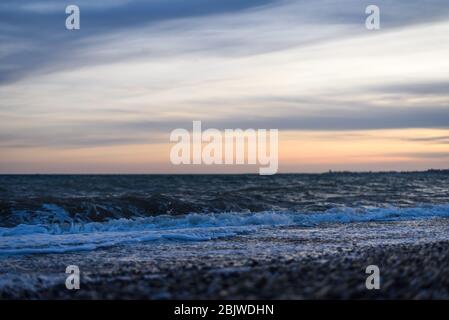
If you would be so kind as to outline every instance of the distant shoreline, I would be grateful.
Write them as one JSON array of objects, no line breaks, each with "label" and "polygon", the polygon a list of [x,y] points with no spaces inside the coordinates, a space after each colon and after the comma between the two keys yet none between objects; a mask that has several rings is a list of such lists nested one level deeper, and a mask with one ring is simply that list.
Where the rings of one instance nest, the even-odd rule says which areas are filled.
[{"label": "distant shoreline", "polygon": [[[244,175],[253,176],[258,176],[258,173],[0,173],[0,176],[246,176]],[[384,171],[337,171],[331,170],[324,172],[280,172],[275,175],[309,175],[352,174],[407,174],[432,173],[438,173],[449,174],[449,169],[426,169],[428,170],[404,171],[398,171],[394,170]]]}]

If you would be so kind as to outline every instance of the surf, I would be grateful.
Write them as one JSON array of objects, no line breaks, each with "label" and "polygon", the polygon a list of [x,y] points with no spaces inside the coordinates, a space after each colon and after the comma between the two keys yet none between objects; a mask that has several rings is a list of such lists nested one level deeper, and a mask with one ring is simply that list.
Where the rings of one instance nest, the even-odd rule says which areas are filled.
[{"label": "surf", "polygon": [[0,255],[32,254],[37,253],[62,253],[74,251],[86,251],[120,245],[124,245],[136,243],[178,241],[185,242],[208,241],[251,233],[256,233],[262,228],[275,228],[284,226],[309,227],[320,227],[327,224],[340,224],[416,220],[449,217],[449,204],[444,205],[425,205],[409,208],[399,208],[395,207],[379,208],[374,207],[362,208],[334,208],[322,213],[312,212],[291,212],[269,211],[253,213],[245,212],[193,213],[180,216],[163,215],[150,217],[140,217],[132,219],[115,219],[104,222],[91,222],[85,223],[20,225],[10,228],[0,227]]}]

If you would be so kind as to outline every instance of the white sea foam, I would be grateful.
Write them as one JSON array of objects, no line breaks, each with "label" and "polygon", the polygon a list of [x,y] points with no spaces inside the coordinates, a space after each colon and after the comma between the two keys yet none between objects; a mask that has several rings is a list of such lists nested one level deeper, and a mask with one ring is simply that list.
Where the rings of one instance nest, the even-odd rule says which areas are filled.
[{"label": "white sea foam", "polygon": [[341,223],[383,221],[395,221],[425,219],[437,217],[449,217],[449,205],[430,205],[421,207],[405,208],[338,208],[319,213],[277,212],[241,213],[218,213],[200,214],[194,213],[181,216],[171,216],[165,215],[132,219],[119,219],[103,222],[52,224],[20,225],[10,228],[0,228],[0,255],[43,253],[60,253],[72,251],[90,250],[123,244],[154,241],[204,241],[233,236],[249,232],[257,232],[258,228],[295,225],[304,227],[321,225],[327,223]]}]

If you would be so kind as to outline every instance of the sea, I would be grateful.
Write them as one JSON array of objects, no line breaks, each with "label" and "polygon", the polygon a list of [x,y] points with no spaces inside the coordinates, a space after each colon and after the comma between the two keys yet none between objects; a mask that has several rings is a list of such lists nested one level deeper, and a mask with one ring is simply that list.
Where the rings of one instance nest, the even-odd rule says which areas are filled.
[{"label": "sea", "polygon": [[[185,243],[208,242],[240,236],[274,235],[293,226],[305,234],[311,230],[327,230],[325,226],[357,226],[358,231],[370,223],[429,220],[449,217],[449,171],[430,170],[426,172],[396,172],[370,173],[332,172],[321,174],[280,174],[272,176],[243,175],[0,175],[0,257],[25,255],[66,253],[145,244],[157,248],[169,243],[171,247],[178,247]],[[396,230],[405,233],[411,232],[410,228]]]}]

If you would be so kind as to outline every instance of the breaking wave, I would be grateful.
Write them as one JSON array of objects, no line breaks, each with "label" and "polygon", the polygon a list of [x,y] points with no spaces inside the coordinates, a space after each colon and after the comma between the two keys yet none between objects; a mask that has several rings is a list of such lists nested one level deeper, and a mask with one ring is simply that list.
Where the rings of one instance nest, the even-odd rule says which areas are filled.
[{"label": "breaking wave", "polygon": [[[449,217],[449,205],[423,205],[418,207],[404,208],[389,207],[385,208],[368,207],[362,208],[336,208],[321,212],[266,211],[254,213],[231,212],[225,213],[192,213],[178,216],[164,215],[144,217],[111,219],[103,222],[90,222],[82,223],[74,221],[47,224],[43,223],[29,224],[22,224],[12,227],[0,227],[0,255],[43,253],[61,253],[73,251],[91,250],[118,245],[133,243],[155,241],[205,241],[258,231],[260,227],[294,226],[308,227],[331,223],[371,222],[412,220],[442,217]],[[54,206],[49,208],[61,215],[65,214],[63,209]]]}]

